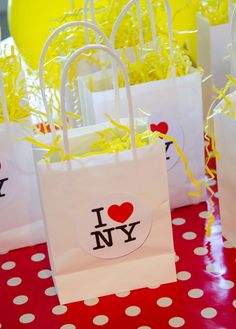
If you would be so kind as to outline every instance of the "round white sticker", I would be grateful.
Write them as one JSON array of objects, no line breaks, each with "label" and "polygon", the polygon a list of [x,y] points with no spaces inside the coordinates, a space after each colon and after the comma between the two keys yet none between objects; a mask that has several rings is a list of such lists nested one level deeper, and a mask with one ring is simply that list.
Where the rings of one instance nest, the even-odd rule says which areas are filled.
[{"label": "round white sticker", "polygon": [[[150,120],[150,130],[153,132],[157,131],[170,136],[174,138],[178,144],[181,149],[183,150],[184,146],[184,135],[183,130],[181,126],[177,121],[178,120],[172,120],[174,119],[164,115],[158,115],[158,119],[155,119],[153,116]],[[169,170],[174,167],[177,162],[180,158],[178,153],[174,144],[171,140],[165,139],[164,140],[166,151],[167,169]]]},{"label": "round white sticker", "polygon": [[152,224],[152,217],[146,207],[137,196],[133,196],[126,194],[111,194],[100,200],[93,200],[85,205],[83,214],[79,220],[78,218],[78,242],[83,249],[95,257],[106,258],[117,258],[128,254],[139,248],[146,240],[150,232]]}]

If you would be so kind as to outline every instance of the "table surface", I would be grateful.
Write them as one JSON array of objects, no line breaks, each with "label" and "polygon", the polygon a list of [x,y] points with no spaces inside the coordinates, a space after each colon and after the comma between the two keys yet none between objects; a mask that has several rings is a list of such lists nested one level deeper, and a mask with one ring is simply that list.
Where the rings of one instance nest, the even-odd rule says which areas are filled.
[{"label": "table surface", "polygon": [[[236,329],[236,251],[228,241],[223,241],[219,216],[218,203],[218,192],[215,196],[216,208],[216,218],[210,239],[205,237],[205,227],[207,220],[207,203],[178,209],[172,212],[172,218],[176,255],[177,282],[156,287],[150,287],[143,289],[71,304],[64,306],[60,306],[53,284],[48,257],[47,246],[43,244],[8,252],[0,255],[0,329],[19,329],[24,328],[31,329],[86,329],[95,328],[114,329],[123,327],[125,329],[160,329],[164,328],[217,329]],[[213,179],[209,184],[216,190],[216,183]]]}]

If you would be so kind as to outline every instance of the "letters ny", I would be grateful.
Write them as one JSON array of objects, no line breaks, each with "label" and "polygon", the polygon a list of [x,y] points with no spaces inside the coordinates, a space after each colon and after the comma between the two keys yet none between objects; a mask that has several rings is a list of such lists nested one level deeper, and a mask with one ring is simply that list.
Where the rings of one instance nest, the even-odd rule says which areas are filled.
[{"label": "letters ny", "polygon": [[8,181],[8,178],[3,178],[5,179],[0,179],[0,197],[5,197],[5,195],[6,194],[2,193],[3,186],[6,181]]},{"label": "letters ny", "polygon": [[[166,149],[166,153],[167,153],[170,147],[173,143],[172,141],[167,141],[169,142],[165,142]],[[166,160],[170,160],[170,157],[166,155]]]},{"label": "letters ny", "polygon": [[101,249],[107,247],[112,247],[113,245],[113,241],[114,235],[118,232],[123,234],[124,236],[124,243],[128,243],[137,239],[134,235],[135,227],[140,224],[140,221],[138,221],[131,223],[127,225],[125,224],[117,226],[110,228],[106,228],[107,224],[103,223],[101,213],[104,209],[102,206],[101,208],[97,208],[92,210],[93,213],[96,213],[98,223],[99,224],[95,226],[96,231],[90,233],[91,235],[95,237],[96,246],[92,249],[95,250]]}]

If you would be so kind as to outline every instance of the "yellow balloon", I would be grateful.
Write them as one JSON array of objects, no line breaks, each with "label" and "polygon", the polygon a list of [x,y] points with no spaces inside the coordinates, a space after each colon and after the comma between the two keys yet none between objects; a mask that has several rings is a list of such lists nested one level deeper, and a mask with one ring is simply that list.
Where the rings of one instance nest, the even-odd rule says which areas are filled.
[{"label": "yellow balloon", "polygon": [[[196,30],[197,28],[196,15],[198,8],[199,0],[191,0],[193,1],[185,0],[170,0],[173,16],[173,27],[175,31],[180,31],[181,33],[178,38],[184,46],[184,43],[190,51],[190,56],[195,65],[197,61],[197,35]],[[183,31],[196,31],[192,33],[182,34]]]},{"label": "yellow balloon", "polygon": [[[63,16],[64,13],[70,11],[71,4],[76,5],[77,8],[82,8],[85,0],[9,0],[8,18],[9,22],[10,32],[20,52],[28,65],[33,69],[37,69],[38,67],[40,55],[43,46],[50,33],[53,26],[53,20]],[[170,0],[174,19],[174,30],[196,30],[196,10],[198,0],[188,1],[190,0]],[[191,35],[188,34],[180,36],[180,40],[184,43],[189,43],[191,51],[191,56],[194,61],[196,60],[196,34]],[[100,1],[100,6],[105,1]]]},{"label": "yellow balloon", "polygon": [[[20,52],[28,65],[32,68],[37,69],[42,48],[46,40],[50,34],[50,29],[52,28],[53,20],[63,16],[64,13],[70,11],[71,1],[69,0],[9,0],[8,17],[10,32]],[[83,3],[82,0],[78,3]]]}]

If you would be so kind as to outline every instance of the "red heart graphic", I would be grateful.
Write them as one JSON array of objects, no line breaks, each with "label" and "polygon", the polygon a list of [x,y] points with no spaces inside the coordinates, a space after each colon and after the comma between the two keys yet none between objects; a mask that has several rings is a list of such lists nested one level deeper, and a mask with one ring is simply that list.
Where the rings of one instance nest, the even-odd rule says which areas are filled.
[{"label": "red heart graphic", "polygon": [[163,134],[167,134],[167,133],[169,129],[169,127],[167,123],[165,122],[161,122],[157,124],[152,123],[151,125],[150,123],[150,129],[152,132],[156,132],[156,131],[161,133]]},{"label": "red heart graphic", "polygon": [[123,223],[129,219],[132,214],[134,209],[133,205],[129,202],[126,202],[120,205],[111,205],[108,209],[108,214],[111,219],[117,222],[122,223]]}]

